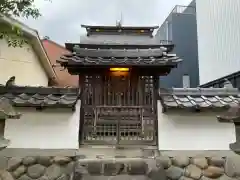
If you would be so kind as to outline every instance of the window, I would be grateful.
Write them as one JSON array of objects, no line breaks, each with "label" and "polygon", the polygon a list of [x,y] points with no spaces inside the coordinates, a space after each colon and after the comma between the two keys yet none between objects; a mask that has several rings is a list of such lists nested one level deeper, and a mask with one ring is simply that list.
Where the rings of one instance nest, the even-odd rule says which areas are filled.
[{"label": "window", "polygon": [[168,21],[166,21],[166,39],[168,42],[169,38],[169,28]]},{"label": "window", "polygon": [[183,84],[183,88],[189,88],[190,86],[190,79],[189,75],[185,74],[185,76],[184,74],[182,78]]},{"label": "window", "polygon": [[237,76],[236,79],[236,88],[240,88],[240,76]]},{"label": "window", "polygon": [[170,21],[166,21],[165,24],[166,30],[165,28],[166,36],[166,41],[172,41],[172,22]]}]

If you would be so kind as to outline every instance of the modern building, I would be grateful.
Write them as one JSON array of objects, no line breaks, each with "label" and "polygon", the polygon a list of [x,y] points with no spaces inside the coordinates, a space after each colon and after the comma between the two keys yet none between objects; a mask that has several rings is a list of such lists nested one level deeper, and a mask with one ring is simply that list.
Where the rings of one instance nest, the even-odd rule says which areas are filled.
[{"label": "modern building", "polygon": [[224,85],[224,81],[225,83],[226,79],[230,81],[233,86],[233,87],[240,88],[240,71],[237,71],[237,72],[229,74],[230,75],[224,76],[222,77],[209,82],[204,84],[200,85],[200,87],[205,87],[203,88],[212,87],[217,88],[225,86]]},{"label": "modern building", "polygon": [[159,29],[156,34],[156,38],[160,40],[165,40],[172,41],[175,45],[174,52],[185,61],[181,62],[176,70],[174,68],[168,76],[160,77],[161,81],[160,87],[197,87],[199,84],[199,77],[198,60],[197,37],[197,33],[196,14],[195,7],[196,5],[194,0],[189,6],[178,6],[180,5],[175,6],[171,13],[169,15]]},{"label": "modern building", "polygon": [[225,78],[231,81],[234,86],[240,88],[240,57],[239,59],[240,51],[240,18],[239,20],[240,12],[240,1],[226,0],[196,0],[197,23],[198,41],[199,70],[200,79],[200,83],[202,87],[222,87]]},{"label": "modern building", "polygon": [[187,7],[183,6],[176,6],[162,25],[158,31],[156,37],[160,39],[172,40],[176,46],[174,50],[184,60],[178,69],[173,70],[167,77],[161,77],[161,86],[164,87],[180,87],[185,86],[196,87],[199,83],[201,87],[222,87],[227,78],[232,83],[234,87],[240,88],[240,62],[239,58],[240,46],[240,19],[236,18],[240,16],[240,1],[222,0],[213,1],[209,0],[193,0]]}]

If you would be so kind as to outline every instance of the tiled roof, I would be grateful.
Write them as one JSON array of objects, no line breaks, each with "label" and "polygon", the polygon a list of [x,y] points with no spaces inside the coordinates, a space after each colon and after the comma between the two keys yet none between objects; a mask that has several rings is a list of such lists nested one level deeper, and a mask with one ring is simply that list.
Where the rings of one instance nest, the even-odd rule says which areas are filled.
[{"label": "tiled roof", "polygon": [[101,27],[101,25],[97,26],[91,25],[81,25],[82,28],[87,28],[102,29],[119,29],[119,28],[123,29],[127,29],[140,30],[145,29],[143,30],[148,29],[157,29],[160,27],[158,26],[119,26],[121,27],[117,26],[106,26],[102,25]]},{"label": "tiled roof", "polygon": [[219,121],[220,122],[231,122],[240,123],[240,105],[239,105],[237,106],[236,106],[229,108],[229,110],[225,113],[223,115],[217,116],[217,118]]},{"label": "tiled roof", "polygon": [[158,44],[144,44],[146,45],[140,44],[113,44],[115,45],[109,44],[104,43],[106,44],[101,43],[97,44],[80,43],[65,43],[65,45],[66,49],[72,52],[74,52],[75,47],[85,48],[90,49],[125,49],[154,49],[162,47],[168,48],[166,52],[170,52],[174,49],[174,45],[172,41],[162,40],[160,40],[160,43],[158,40]]},{"label": "tiled roof", "polygon": [[163,47],[152,49],[89,49],[85,48],[85,49],[79,47],[75,47],[74,51],[72,54],[63,56],[60,58],[62,59],[58,61],[61,65],[66,66],[70,65],[68,64],[88,65],[122,65],[137,66],[141,65],[148,66],[158,65],[162,66],[167,65],[173,65],[178,63],[178,62],[182,60],[174,54],[172,54],[167,52],[167,48]]},{"label": "tiled roof", "polygon": [[30,107],[43,108],[47,107],[56,108],[74,108],[78,98],[78,89],[76,88],[68,88],[46,87],[33,87],[27,86],[23,87],[19,86],[13,86],[9,87],[3,86],[0,85],[0,98],[4,98],[8,99],[10,103],[14,106],[21,107]]},{"label": "tiled roof", "polygon": [[174,88],[170,89],[160,89],[159,94],[160,96],[160,100],[164,109],[164,111],[166,111],[170,109],[183,109],[204,110],[212,110],[223,109],[223,110],[227,108],[237,106],[240,102],[240,94],[238,89],[234,88]]}]

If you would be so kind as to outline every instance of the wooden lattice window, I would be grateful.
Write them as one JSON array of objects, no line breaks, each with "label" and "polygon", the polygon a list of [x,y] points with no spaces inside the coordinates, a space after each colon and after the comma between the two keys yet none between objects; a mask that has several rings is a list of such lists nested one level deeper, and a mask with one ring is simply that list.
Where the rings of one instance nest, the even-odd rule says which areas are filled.
[{"label": "wooden lattice window", "polygon": [[155,96],[154,98],[153,76],[147,76],[123,77],[103,76],[99,76],[86,76],[83,85],[82,104],[84,124],[83,125],[83,140],[85,143],[102,144],[147,144],[151,145],[155,143],[155,132],[156,114],[154,104]]}]

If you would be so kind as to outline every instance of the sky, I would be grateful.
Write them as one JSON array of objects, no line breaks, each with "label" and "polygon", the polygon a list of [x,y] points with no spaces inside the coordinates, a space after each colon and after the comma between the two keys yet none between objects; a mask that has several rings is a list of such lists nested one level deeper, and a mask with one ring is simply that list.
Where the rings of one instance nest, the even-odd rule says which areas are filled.
[{"label": "sky", "polygon": [[39,31],[40,37],[46,36],[50,37],[50,39],[60,44],[64,45],[65,42],[74,42],[76,43],[80,41],[80,35],[85,34],[85,29],[81,28],[81,24],[94,25],[115,25],[117,20],[121,20],[121,12],[122,14],[122,24],[128,26],[126,25],[137,26],[149,26],[156,25],[160,26],[172,10],[175,5],[188,5],[192,0],[51,0],[51,2],[43,0],[36,0],[36,7],[40,8],[42,15],[39,19],[35,20],[31,19],[23,19],[22,21],[31,27]]}]

